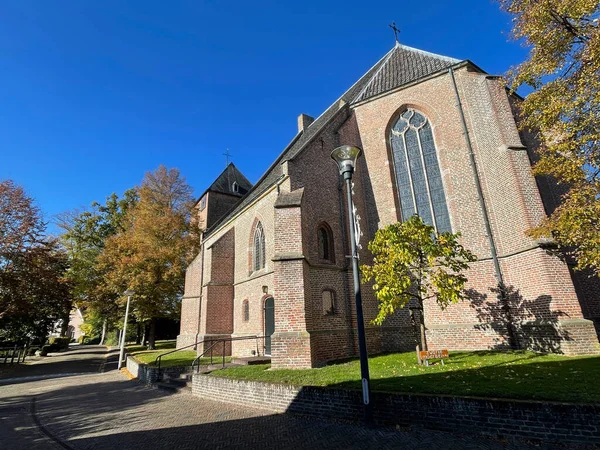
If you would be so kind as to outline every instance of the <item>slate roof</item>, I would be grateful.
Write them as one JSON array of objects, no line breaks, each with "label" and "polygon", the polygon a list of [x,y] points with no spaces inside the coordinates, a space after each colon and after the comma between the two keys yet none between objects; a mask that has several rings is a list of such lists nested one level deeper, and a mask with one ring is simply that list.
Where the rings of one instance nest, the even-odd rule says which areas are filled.
[{"label": "slate roof", "polygon": [[303,131],[297,134],[247,194],[236,205],[230,212],[205,232],[206,238],[213,232],[275,184],[284,175],[280,164],[292,159],[321,131],[323,127],[341,111],[350,104],[365,100],[371,97],[453,66],[461,62],[460,60],[430,53],[402,45],[397,44],[322,114]]},{"label": "slate roof", "polygon": [[[237,168],[233,163],[229,163],[226,168],[200,197],[201,199],[205,194],[205,193],[210,191],[214,192],[218,192],[241,197],[247,193],[252,188],[252,184]],[[238,186],[238,192],[233,191],[233,183],[236,182]]]},{"label": "slate roof", "polygon": [[420,50],[397,43],[377,72],[361,91],[353,101],[353,103],[362,101],[402,86],[412,82],[449,68],[461,62],[460,60]]}]

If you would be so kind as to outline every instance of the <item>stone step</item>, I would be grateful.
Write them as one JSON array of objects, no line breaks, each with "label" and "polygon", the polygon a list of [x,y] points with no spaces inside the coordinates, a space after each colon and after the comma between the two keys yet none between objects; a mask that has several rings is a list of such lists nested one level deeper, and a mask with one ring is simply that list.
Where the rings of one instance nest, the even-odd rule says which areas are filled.
[{"label": "stone step", "polygon": [[240,365],[250,365],[271,364],[271,356],[254,356],[252,357],[244,357],[234,358],[232,361],[233,364]]},{"label": "stone step", "polygon": [[191,393],[191,385],[185,380],[172,378],[164,381],[156,382],[155,387],[161,390],[171,393]]}]

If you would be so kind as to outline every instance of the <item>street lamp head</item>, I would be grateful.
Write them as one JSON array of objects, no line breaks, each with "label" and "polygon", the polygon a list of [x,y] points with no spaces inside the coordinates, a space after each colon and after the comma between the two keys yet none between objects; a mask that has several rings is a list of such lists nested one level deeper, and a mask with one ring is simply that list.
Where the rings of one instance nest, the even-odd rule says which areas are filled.
[{"label": "street lamp head", "polygon": [[124,295],[129,296],[135,295],[133,294],[136,293],[132,290],[129,289],[124,292]]},{"label": "street lamp head", "polygon": [[335,160],[338,165],[339,170],[341,175],[347,172],[353,172],[356,166],[357,158],[361,155],[362,151],[360,148],[354,146],[345,145],[338,147],[331,153],[332,160]]}]

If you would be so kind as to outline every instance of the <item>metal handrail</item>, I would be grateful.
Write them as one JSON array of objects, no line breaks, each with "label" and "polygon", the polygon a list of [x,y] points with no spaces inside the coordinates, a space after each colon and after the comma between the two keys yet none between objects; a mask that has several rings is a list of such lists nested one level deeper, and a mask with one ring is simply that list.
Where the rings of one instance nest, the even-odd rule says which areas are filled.
[{"label": "metal handrail", "polygon": [[[186,346],[163,353],[157,356],[155,360],[155,364],[157,367],[157,379],[160,381],[162,377],[161,365],[162,357],[188,348],[197,346],[198,344],[207,343],[211,343],[209,347],[204,350],[200,355],[196,357],[192,363],[191,367],[192,373],[197,363],[198,363],[197,371],[199,371],[200,367],[199,361],[206,353],[210,351],[211,365],[213,364],[213,349],[217,344],[221,343],[223,344],[222,355],[222,367],[225,368],[225,346],[227,342],[242,340],[259,339],[263,339],[267,336],[254,335],[252,336],[244,336],[231,338],[211,339],[205,339]],[[257,354],[259,354],[258,343],[257,341]]]},{"label": "metal handrail", "polygon": [[7,365],[9,357],[10,359],[9,364],[13,364],[16,356],[17,360],[16,363],[24,362],[25,360],[28,347],[27,345],[19,346],[16,345],[12,347],[0,347],[0,355],[1,353],[0,360],[4,359],[3,363]]},{"label": "metal handrail", "polygon": [[184,350],[191,347],[196,347],[198,344],[203,343],[211,340],[200,340],[202,341],[197,341],[193,344],[188,345],[183,347],[177,348],[173,350],[163,353],[162,353],[156,357],[155,361],[155,365],[157,365],[159,375],[160,373],[161,365],[161,361],[163,356]]},{"label": "metal handrail", "polygon": [[[193,372],[196,363],[198,362],[198,367],[197,371],[199,371],[200,366],[199,362],[202,357],[209,351],[211,352],[210,355],[211,360],[210,363],[212,366],[213,360],[212,349],[219,343],[223,343],[222,360],[222,367],[225,368],[225,346],[226,342],[229,342],[241,340],[260,339],[264,339],[265,336],[254,335],[252,336],[245,336],[230,338],[216,339],[214,344],[213,344],[199,355],[196,358],[192,363],[191,368]],[[257,354],[258,352],[258,345],[257,347]]]}]

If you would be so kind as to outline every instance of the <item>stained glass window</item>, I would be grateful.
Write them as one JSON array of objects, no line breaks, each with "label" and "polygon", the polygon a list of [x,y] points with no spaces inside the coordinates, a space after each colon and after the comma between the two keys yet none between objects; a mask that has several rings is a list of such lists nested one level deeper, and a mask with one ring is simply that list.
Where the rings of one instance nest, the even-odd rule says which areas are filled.
[{"label": "stained glass window", "polygon": [[260,222],[257,225],[254,235],[254,243],[253,266],[253,270],[256,271],[265,268],[265,238],[262,226]]},{"label": "stained glass window", "polygon": [[438,232],[450,232],[451,228],[441,176],[431,126],[426,117],[414,110],[408,109],[399,118],[392,128],[391,133],[391,143],[396,180],[400,200],[402,220],[406,220],[414,214],[418,214],[424,222],[434,226]]}]

